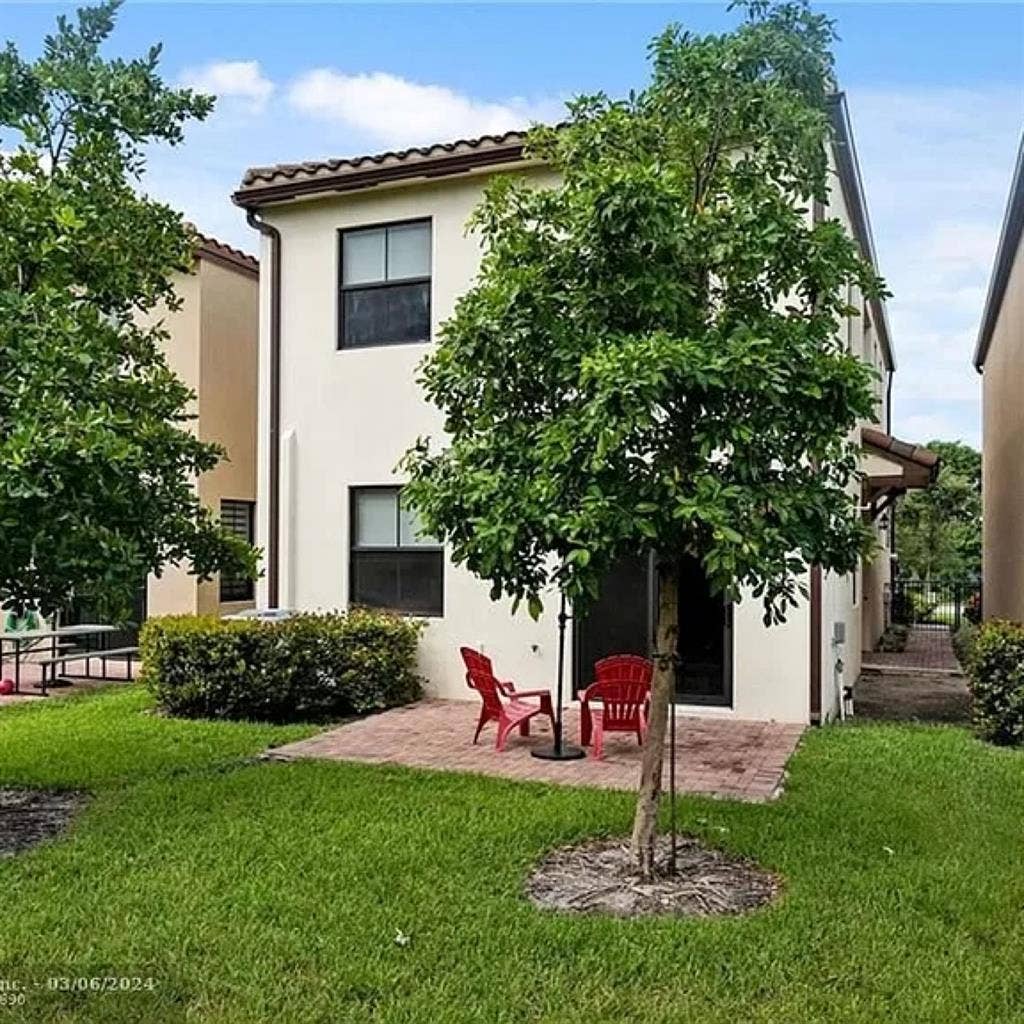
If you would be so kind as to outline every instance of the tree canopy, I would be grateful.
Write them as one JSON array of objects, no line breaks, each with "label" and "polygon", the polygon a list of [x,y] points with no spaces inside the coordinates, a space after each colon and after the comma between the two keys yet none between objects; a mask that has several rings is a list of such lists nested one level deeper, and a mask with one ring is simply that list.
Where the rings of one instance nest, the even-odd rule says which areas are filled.
[{"label": "tree canopy", "polygon": [[925,446],[940,456],[940,467],[936,481],[928,488],[908,493],[897,505],[895,539],[899,567],[902,574],[926,579],[974,577],[980,576],[982,567],[982,544],[981,453],[963,442],[932,440]]},{"label": "tree canopy", "polygon": [[811,562],[850,571],[867,536],[849,493],[858,458],[848,432],[874,411],[870,368],[844,349],[839,332],[848,281],[877,296],[882,284],[836,219],[811,223],[810,203],[826,200],[830,23],[797,4],[784,4],[756,14],[732,34],[699,38],[672,27],[652,44],[653,83],[623,102],[596,95],[575,101],[563,128],[533,130],[528,149],[558,173],[559,184],[540,189],[524,178],[494,179],[472,221],[486,248],[477,282],[459,301],[421,375],[428,397],[442,409],[447,437],[439,450],[422,441],[405,461],[411,477],[408,493],[430,528],[450,541],[453,558],[494,583],[494,592],[529,601],[536,613],[546,588],[558,584],[580,606],[596,595],[603,573],[619,555],[643,545],[698,553],[713,584],[734,599],[747,584],[763,598],[774,621],[796,597],[794,579]]},{"label": "tree canopy", "polygon": [[103,59],[101,48],[113,30],[118,3],[108,2],[59,19],[37,60],[27,61],[8,43],[0,58],[0,601],[52,611],[77,598],[95,607],[123,610],[147,574],[170,562],[187,561],[201,577],[219,570],[254,573],[255,552],[221,529],[195,496],[194,479],[217,464],[223,451],[188,432],[190,390],[170,371],[161,349],[166,336],[159,313],[179,308],[171,277],[192,268],[194,242],[179,213],[139,192],[147,145],[181,143],[186,122],[208,116],[212,98],[165,86],[158,74],[159,45],[137,60]]},{"label": "tree canopy", "polygon": [[650,870],[665,717],[676,655],[674,558],[685,552],[699,559],[714,589],[737,601],[747,587],[764,602],[766,622],[779,622],[798,599],[810,565],[848,573],[872,541],[857,508],[857,422],[874,418],[873,371],[845,348],[839,326],[855,312],[844,298],[851,283],[869,297],[882,295],[883,284],[838,219],[813,216],[813,203],[827,203],[833,24],[801,3],[755,4],[735,31],[700,37],[671,26],[651,44],[651,84],[623,100],[588,95],[570,103],[565,125],[532,130],[526,150],[558,175],[550,188],[522,176],[492,179],[470,225],[482,238],[484,253],[476,284],[459,300],[421,374],[426,394],[443,411],[445,436],[437,445],[423,438],[407,456],[408,495],[429,530],[449,542],[452,558],[492,583],[492,594],[525,601],[536,616],[548,591],[561,588],[583,614],[616,558],[648,547],[662,554],[655,683],[634,847],[644,871]]}]

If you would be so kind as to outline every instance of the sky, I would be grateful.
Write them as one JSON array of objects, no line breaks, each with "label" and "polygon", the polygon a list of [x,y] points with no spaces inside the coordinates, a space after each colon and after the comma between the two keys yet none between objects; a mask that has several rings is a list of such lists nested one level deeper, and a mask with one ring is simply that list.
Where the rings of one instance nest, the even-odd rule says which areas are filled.
[{"label": "sky", "polygon": [[[207,122],[192,126],[182,147],[152,154],[145,190],[177,206],[205,232],[254,252],[257,240],[229,198],[247,166],[362,154],[525,126],[533,120],[557,119],[567,97],[601,91],[617,97],[647,82],[646,44],[669,21],[699,32],[725,30],[738,20],[723,4],[225,4],[129,2],[123,10],[108,52],[131,57],[162,41],[164,78],[219,95],[216,111]],[[849,103],[880,265],[890,290],[889,311],[898,366],[894,387],[893,431],[907,440],[958,439],[980,446],[980,379],[970,364],[1024,120],[1024,0],[1017,3],[854,3],[817,5],[838,22],[837,70]],[[0,40],[11,40],[26,57],[37,54],[43,37],[65,6],[0,2]]]}]

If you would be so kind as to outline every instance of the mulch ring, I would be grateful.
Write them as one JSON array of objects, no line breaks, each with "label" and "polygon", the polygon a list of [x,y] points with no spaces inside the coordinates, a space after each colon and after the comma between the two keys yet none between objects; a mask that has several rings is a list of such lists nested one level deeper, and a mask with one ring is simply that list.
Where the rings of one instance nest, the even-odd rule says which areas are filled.
[{"label": "mulch ring", "polygon": [[677,874],[669,873],[670,837],[660,836],[657,843],[655,877],[647,883],[636,875],[628,843],[620,839],[596,840],[554,850],[541,861],[527,880],[526,893],[531,902],[540,909],[574,913],[601,913],[628,918],[652,915],[694,916],[698,917],[743,915],[769,903],[781,892],[781,879],[749,861],[712,848],[693,837],[679,836],[677,848]]},{"label": "mulch ring", "polygon": [[73,791],[61,791],[21,788],[0,788],[0,858],[12,856],[63,833],[69,826],[73,818],[84,806],[90,798],[85,793]]}]

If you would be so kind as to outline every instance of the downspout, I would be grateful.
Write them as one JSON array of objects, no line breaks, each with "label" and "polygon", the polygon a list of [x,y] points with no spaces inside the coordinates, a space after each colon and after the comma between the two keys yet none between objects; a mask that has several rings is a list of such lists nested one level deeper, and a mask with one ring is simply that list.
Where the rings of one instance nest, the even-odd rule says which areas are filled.
[{"label": "downspout", "polygon": [[814,564],[810,570],[810,645],[809,716],[811,725],[820,725],[822,721],[821,707],[822,681],[821,677],[822,669],[822,570],[820,565]]},{"label": "downspout", "polygon": [[279,604],[280,471],[280,382],[281,358],[281,235],[276,228],[262,220],[253,209],[248,209],[245,214],[248,224],[271,241],[271,256],[269,331],[269,427],[268,532],[266,543],[267,605],[274,610]]},{"label": "downspout", "polygon": [[885,432],[891,436],[892,406],[892,392],[894,377],[894,372],[890,368],[887,372],[886,399],[886,417]]}]

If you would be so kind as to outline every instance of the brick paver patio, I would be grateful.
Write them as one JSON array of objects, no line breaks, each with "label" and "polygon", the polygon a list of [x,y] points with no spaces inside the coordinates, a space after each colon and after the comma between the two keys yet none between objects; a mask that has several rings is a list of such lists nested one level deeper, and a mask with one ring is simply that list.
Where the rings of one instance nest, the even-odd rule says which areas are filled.
[{"label": "brick paver patio", "polygon": [[[269,751],[268,756],[277,759],[321,758],[484,774],[513,779],[627,790],[635,789],[639,778],[640,752],[636,739],[623,734],[607,735],[603,762],[592,759],[556,763],[531,757],[530,750],[534,745],[551,745],[551,726],[534,718],[531,738],[511,735],[504,753],[494,751],[494,725],[486,727],[478,745],[471,744],[480,705],[463,701],[426,700],[408,707],[396,709],[339,726],[307,739]],[[804,728],[799,725],[678,716],[677,721],[677,782],[681,791],[749,801],[768,801],[780,793],[786,764]],[[566,710],[567,737],[579,740],[579,717],[575,707]]]},{"label": "brick paver patio", "polygon": [[885,668],[909,671],[934,671],[944,673],[959,673],[960,667],[952,647],[950,629],[945,626],[918,626],[910,629],[906,649],[902,652],[874,652],[864,655],[862,669]]},{"label": "brick paver patio", "polygon": [[[127,667],[124,661],[112,658],[107,661],[108,679],[77,677],[73,674],[82,668],[83,662],[71,662],[68,666],[68,675],[72,682],[48,686],[48,695],[57,696],[91,689],[121,680],[127,681]],[[20,681],[20,692],[9,695],[0,695],[0,708],[24,702],[37,702],[43,697],[35,684],[39,681],[41,673],[40,666],[30,659],[24,659],[21,664]],[[14,678],[14,662],[5,658],[0,667],[0,678]],[[100,661],[94,658],[91,670],[97,674],[100,670]],[[136,660],[132,668],[133,678],[137,678],[140,666]]]}]

